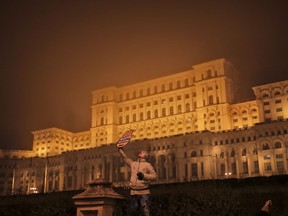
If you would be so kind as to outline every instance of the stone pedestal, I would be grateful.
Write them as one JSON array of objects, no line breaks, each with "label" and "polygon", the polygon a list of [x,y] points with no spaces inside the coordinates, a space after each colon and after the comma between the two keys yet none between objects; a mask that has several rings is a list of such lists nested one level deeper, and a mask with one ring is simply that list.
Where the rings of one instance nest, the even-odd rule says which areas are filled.
[{"label": "stone pedestal", "polygon": [[92,182],[88,183],[88,187],[87,190],[73,197],[75,204],[77,207],[77,216],[110,216],[115,215],[117,208],[119,212],[119,209],[124,205],[125,197],[115,192],[111,187],[112,183],[110,182],[106,182],[101,179],[97,179]]}]

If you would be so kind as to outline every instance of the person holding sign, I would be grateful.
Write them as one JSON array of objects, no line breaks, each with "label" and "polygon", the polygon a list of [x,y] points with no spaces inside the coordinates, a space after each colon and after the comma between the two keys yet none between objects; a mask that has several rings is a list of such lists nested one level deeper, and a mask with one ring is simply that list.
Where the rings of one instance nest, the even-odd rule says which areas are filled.
[{"label": "person holding sign", "polygon": [[131,168],[130,185],[131,205],[132,215],[140,215],[138,211],[143,211],[144,216],[150,216],[150,192],[149,185],[150,181],[155,180],[157,175],[152,165],[146,161],[150,154],[146,151],[140,151],[138,155],[138,159],[134,162],[132,159],[128,158],[123,149],[124,146],[129,143],[132,137],[133,130],[129,130],[123,134],[116,144],[120,154],[125,163]]}]

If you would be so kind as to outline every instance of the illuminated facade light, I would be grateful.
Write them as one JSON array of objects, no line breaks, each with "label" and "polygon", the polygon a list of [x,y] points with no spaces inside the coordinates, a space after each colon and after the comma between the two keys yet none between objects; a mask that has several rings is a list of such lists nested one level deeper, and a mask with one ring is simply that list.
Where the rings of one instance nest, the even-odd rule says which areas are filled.
[{"label": "illuminated facade light", "polygon": [[242,178],[287,174],[288,170],[287,162],[288,132],[288,80],[254,87],[255,100],[241,102],[237,102],[235,97],[237,88],[234,80],[237,75],[237,71],[230,62],[224,59],[220,59],[193,66],[190,70],[152,80],[146,81],[123,87],[110,87],[96,90],[92,92],[91,128],[87,131],[74,133],[57,128],[50,128],[33,132],[33,147],[31,151],[0,150],[0,178],[4,179],[0,189],[0,195],[57,191],[81,189],[90,181],[97,178],[102,178],[119,185],[129,184],[129,170],[123,164],[114,144],[125,131],[133,128],[135,137],[127,147],[127,153],[133,156],[141,149],[146,149],[150,151],[150,159],[158,174],[157,183],[169,183],[209,179]]}]

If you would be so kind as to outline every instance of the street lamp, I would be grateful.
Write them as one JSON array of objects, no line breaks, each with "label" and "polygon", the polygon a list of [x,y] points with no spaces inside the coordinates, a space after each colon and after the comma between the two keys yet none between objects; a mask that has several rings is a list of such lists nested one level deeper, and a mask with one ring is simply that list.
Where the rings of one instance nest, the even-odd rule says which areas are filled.
[{"label": "street lamp", "polygon": [[232,173],[230,172],[225,172],[225,175],[228,179],[229,177],[229,175],[230,177]]}]

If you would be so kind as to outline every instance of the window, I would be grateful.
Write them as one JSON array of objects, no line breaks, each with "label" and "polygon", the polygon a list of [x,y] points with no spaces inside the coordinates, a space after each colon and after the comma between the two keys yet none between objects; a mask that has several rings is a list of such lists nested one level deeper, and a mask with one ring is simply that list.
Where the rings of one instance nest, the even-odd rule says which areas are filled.
[{"label": "window", "polygon": [[259,173],[259,162],[258,161],[254,161],[254,171],[255,173]]},{"label": "window", "polygon": [[185,85],[186,87],[189,86],[189,80],[187,79],[185,79]]},{"label": "window", "polygon": [[192,151],[191,153],[191,157],[197,157],[197,152],[196,151]]},{"label": "window", "polygon": [[147,119],[150,119],[151,117],[151,112],[149,110],[147,113]]},{"label": "window", "polygon": [[263,148],[261,149],[265,150],[268,150],[269,148],[269,147],[268,143],[264,143],[266,144],[263,144]]},{"label": "window", "polygon": [[208,104],[211,105],[213,104],[213,96],[210,95],[208,99]]},{"label": "window", "polygon": [[186,112],[189,112],[190,110],[190,106],[188,102],[186,105]]},{"label": "window", "polygon": [[275,100],[275,104],[277,104],[281,103],[281,99],[279,100]]},{"label": "window", "polygon": [[182,112],[182,108],[181,105],[178,105],[177,109],[178,113],[181,113]]},{"label": "window", "polygon": [[282,161],[277,161],[276,166],[277,164],[277,168],[278,174],[284,174],[285,173],[285,169],[284,162]]},{"label": "window", "polygon": [[277,107],[276,112],[281,112],[282,110],[282,108],[278,108]]},{"label": "window", "polygon": [[248,174],[248,163],[247,162],[243,162],[243,174]]},{"label": "window", "polygon": [[277,149],[282,147],[280,142],[276,142],[274,146],[276,150]]},{"label": "window", "polygon": [[264,163],[264,170],[267,171],[271,171],[272,170],[271,163]]},{"label": "window", "polygon": [[140,120],[141,122],[144,118],[143,117],[144,115],[141,111],[140,116]]},{"label": "window", "polygon": [[268,100],[267,102],[262,103],[265,105],[263,106],[266,106],[270,104]]},{"label": "window", "polygon": [[170,115],[173,115],[174,113],[174,108],[172,107],[170,107]]},{"label": "window", "polygon": [[133,98],[136,98],[136,91],[133,91]]},{"label": "window", "polygon": [[133,114],[133,122],[136,122],[136,114]]},{"label": "window", "polygon": [[162,110],[162,115],[163,117],[166,116],[166,109],[164,107]]},{"label": "window", "polygon": [[158,91],[158,89],[156,85],[154,88],[154,93],[157,93]]},{"label": "window", "polygon": [[154,118],[158,118],[158,110],[155,110],[154,113]]},{"label": "window", "polygon": [[198,177],[198,174],[197,163],[192,163],[191,165],[191,169],[192,177]]},{"label": "window", "polygon": [[235,150],[233,149],[232,148],[230,156],[233,157],[235,156]]},{"label": "window", "polygon": [[147,95],[150,95],[150,88],[147,88]]},{"label": "window", "polygon": [[231,175],[236,175],[237,174],[237,170],[236,163],[231,163],[232,174],[231,172],[230,175],[233,174]]}]

